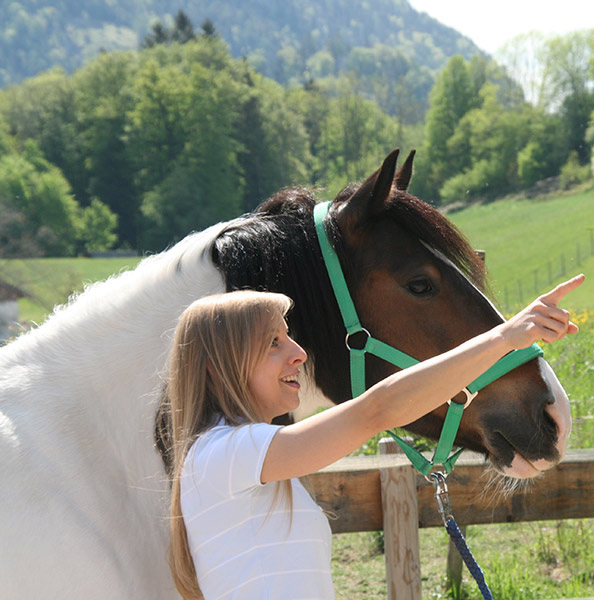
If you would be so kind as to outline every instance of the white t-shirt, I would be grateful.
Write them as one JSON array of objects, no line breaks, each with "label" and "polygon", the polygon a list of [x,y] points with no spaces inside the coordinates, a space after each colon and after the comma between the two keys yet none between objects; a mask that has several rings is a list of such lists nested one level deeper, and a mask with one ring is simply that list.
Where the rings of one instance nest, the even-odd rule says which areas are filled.
[{"label": "white t-shirt", "polygon": [[206,600],[334,600],[330,567],[331,545],[331,531],[326,517],[297,479],[292,480],[293,500],[292,512],[281,485],[277,496],[277,483],[260,483],[261,469],[271,440],[280,427],[263,423],[234,427],[220,425],[203,434],[191,447],[185,462],[180,483],[182,512],[199,584]]}]

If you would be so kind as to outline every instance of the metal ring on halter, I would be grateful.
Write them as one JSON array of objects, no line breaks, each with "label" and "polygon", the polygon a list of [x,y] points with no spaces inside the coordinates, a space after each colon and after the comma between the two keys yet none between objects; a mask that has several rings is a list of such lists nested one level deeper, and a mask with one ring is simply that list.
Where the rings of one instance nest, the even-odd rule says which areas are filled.
[{"label": "metal ring on halter", "polygon": [[447,492],[447,487],[446,480],[449,474],[442,471],[436,470],[438,471],[432,471],[426,475],[422,475],[427,482],[431,483],[436,490],[440,486],[442,490],[445,486]]},{"label": "metal ring on halter", "polygon": [[[470,392],[466,387],[462,390],[460,390],[466,394],[466,401],[464,405],[464,409],[466,409],[471,403],[476,396],[477,396],[478,392]],[[452,399],[451,399],[447,401],[448,405],[452,403]]]},{"label": "metal ring on halter", "polygon": [[355,335],[360,333],[364,333],[367,335],[367,339],[365,340],[365,344],[360,348],[355,348],[355,350],[364,350],[366,344],[368,339],[372,337],[370,333],[367,329],[363,328],[361,328],[361,329],[355,332],[351,333],[347,333],[346,337],[345,338],[345,344],[347,348],[350,351],[354,349],[349,345],[349,340],[351,336],[351,335]]}]

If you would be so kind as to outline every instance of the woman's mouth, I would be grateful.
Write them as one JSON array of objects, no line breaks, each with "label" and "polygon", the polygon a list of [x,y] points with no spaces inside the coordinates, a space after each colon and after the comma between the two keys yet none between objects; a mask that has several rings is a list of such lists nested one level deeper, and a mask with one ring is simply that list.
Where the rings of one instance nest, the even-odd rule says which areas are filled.
[{"label": "woman's mouth", "polygon": [[281,382],[287,385],[293,389],[299,390],[300,389],[300,385],[298,381],[298,373],[295,373],[281,378]]}]

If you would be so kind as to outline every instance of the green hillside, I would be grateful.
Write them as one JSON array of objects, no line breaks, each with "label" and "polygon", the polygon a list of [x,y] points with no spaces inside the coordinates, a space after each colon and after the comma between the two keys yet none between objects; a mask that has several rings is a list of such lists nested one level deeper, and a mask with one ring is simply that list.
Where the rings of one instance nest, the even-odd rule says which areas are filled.
[{"label": "green hillside", "polygon": [[493,291],[501,307],[507,312],[526,304],[539,294],[568,277],[584,272],[588,279],[564,304],[569,308],[586,309],[594,304],[594,188],[581,192],[552,199],[511,200],[506,199],[480,206],[475,206],[447,216],[466,234],[474,248],[485,250],[487,266]]},{"label": "green hillside", "polygon": [[[594,189],[553,199],[504,200],[481,206],[475,206],[448,216],[466,234],[473,246],[486,251],[486,262],[494,295],[503,310],[507,313],[519,308],[563,279],[582,272],[587,276],[586,283],[564,302],[567,308],[586,310],[594,305]],[[134,268],[139,258],[66,258],[54,259],[0,260],[0,272],[4,278],[31,293],[32,298],[21,300],[21,316],[24,321],[41,322],[50,312],[54,304],[64,303],[70,294],[82,290],[85,284],[103,279],[126,268]],[[563,256],[565,263],[565,276],[563,272]],[[519,299],[520,284],[522,295]]]},{"label": "green hillside", "polygon": [[20,318],[23,323],[40,324],[51,313],[55,305],[65,303],[70,295],[82,291],[85,285],[105,279],[124,270],[134,268],[140,259],[133,257],[127,258],[58,258],[36,259],[8,259],[0,260],[0,278],[4,279],[29,294],[29,297],[19,300]]}]

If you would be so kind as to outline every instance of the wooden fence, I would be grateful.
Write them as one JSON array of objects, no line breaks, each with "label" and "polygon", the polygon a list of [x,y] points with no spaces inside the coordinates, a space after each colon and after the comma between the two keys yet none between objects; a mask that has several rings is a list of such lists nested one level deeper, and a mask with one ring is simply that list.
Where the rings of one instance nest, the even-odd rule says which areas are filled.
[{"label": "wooden fence", "polygon": [[[435,503],[433,486],[414,470],[407,459],[401,455],[388,453],[380,456],[365,456],[345,458],[308,478],[318,503],[329,513],[337,516],[330,521],[333,533],[385,530],[387,596],[389,600],[421,600],[421,580],[418,527],[444,526]],[[483,458],[472,454],[463,455],[448,478],[449,495],[458,525],[497,523],[594,517],[594,450],[570,451],[560,464],[532,483],[527,490],[494,502],[493,493],[483,494],[489,476]]]}]

